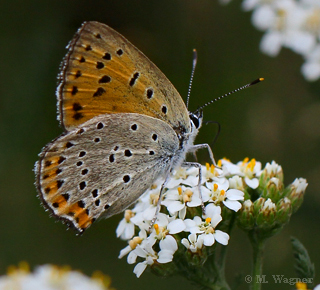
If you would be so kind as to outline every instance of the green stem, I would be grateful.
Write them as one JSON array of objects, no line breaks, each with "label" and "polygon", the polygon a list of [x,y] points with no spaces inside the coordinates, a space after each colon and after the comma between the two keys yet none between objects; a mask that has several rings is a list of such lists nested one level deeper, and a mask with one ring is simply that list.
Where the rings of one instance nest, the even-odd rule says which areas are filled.
[{"label": "green stem", "polygon": [[265,245],[265,239],[261,239],[259,238],[254,234],[250,235],[249,235],[253,250],[253,264],[252,277],[251,290],[260,290],[263,282],[262,270],[263,262],[263,257]]},{"label": "green stem", "polygon": [[[228,248],[227,246],[221,246],[220,254],[217,260],[217,264],[219,265],[219,272],[220,280],[225,282],[226,285],[228,285],[226,282],[225,275],[225,270],[226,256]],[[236,213],[233,212],[231,216],[230,217],[229,223],[226,229],[225,230],[229,235],[230,237],[230,235],[235,223]],[[229,286],[227,287],[230,288]]]}]

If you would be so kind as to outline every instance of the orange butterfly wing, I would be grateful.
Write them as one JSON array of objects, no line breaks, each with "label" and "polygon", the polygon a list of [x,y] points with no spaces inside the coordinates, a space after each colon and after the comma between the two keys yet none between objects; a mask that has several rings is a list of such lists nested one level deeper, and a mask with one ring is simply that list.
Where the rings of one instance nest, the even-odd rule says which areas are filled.
[{"label": "orange butterfly wing", "polygon": [[87,121],[95,116],[107,113],[139,113],[160,119],[168,123],[178,132],[191,132],[190,123],[187,109],[180,95],[171,83],[159,69],[142,53],[124,37],[106,25],[96,22],[85,22],[68,46],[69,51],[63,62],[57,92],[60,124],[68,131]]}]

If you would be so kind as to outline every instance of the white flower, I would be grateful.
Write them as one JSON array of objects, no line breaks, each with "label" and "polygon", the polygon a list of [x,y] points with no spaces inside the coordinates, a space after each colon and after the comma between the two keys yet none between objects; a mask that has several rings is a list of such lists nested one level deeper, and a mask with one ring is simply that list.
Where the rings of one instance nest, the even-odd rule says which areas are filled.
[{"label": "white flower", "polygon": [[176,234],[181,232],[185,230],[186,226],[183,220],[181,219],[177,219],[174,217],[170,217],[164,214],[160,213],[158,214],[162,217],[161,218],[157,218],[157,222],[154,224],[153,229],[154,229],[152,233],[153,233],[158,240],[165,238],[167,234]]},{"label": "white flower", "polygon": [[301,66],[301,71],[304,77],[309,81],[314,81],[320,79],[320,63],[317,48],[320,43],[320,0],[244,0],[242,3],[243,10],[247,11],[252,10],[252,22],[255,27],[260,30],[265,31],[260,43],[260,50],[266,54],[273,57],[278,55],[283,46],[305,57],[305,63]]},{"label": "white flower", "polygon": [[53,290],[51,289],[60,290],[106,290],[110,288],[104,284],[105,278],[102,277],[98,278],[90,278],[77,271],[72,271],[52,265],[43,265],[36,268],[32,274],[27,270],[19,268],[15,270],[8,275],[0,277],[0,290],[8,289],[12,290],[16,289],[31,290],[39,289],[44,290]]},{"label": "white flower", "polygon": [[147,239],[147,233],[146,231],[142,229],[139,233],[139,236],[137,236],[133,238],[128,242],[128,246],[121,250],[119,255],[118,258],[120,259],[129,253],[136,248],[138,244],[140,244],[145,240]]},{"label": "white flower", "polygon": [[174,171],[173,175],[167,183],[166,186],[169,190],[170,189],[174,188],[181,184],[190,186],[192,187],[198,185],[199,181],[199,176],[198,178],[199,173],[199,169],[195,167],[191,167],[187,168],[185,167],[181,167]]},{"label": "white flower", "polygon": [[301,69],[302,73],[307,80],[312,81],[319,79],[320,75],[320,45],[319,43],[309,55],[305,56],[306,60],[307,61],[303,64]]},{"label": "white flower", "polygon": [[145,261],[138,263],[135,267],[133,271],[136,275],[138,279],[144,271],[146,269],[147,265],[151,265],[155,262],[154,261],[158,259],[158,257],[156,253],[153,249],[151,244],[149,243],[145,243],[143,247],[139,245],[137,247],[134,251],[134,252],[136,255],[137,256],[145,259]]},{"label": "white flower", "polygon": [[[203,184],[206,180],[210,179],[213,179],[215,177],[221,176],[223,172],[221,169],[216,167],[212,164],[206,163],[206,166],[202,166],[202,171],[203,179],[206,179],[204,180],[202,180],[201,184]],[[221,162],[218,162],[217,166],[220,167],[221,167]]]},{"label": "white flower", "polygon": [[207,218],[204,222],[199,216],[194,216],[193,220],[189,219],[184,220],[187,227],[185,231],[189,231],[190,233],[199,234],[202,236],[204,245],[207,246],[212,246],[215,242],[215,240],[220,243],[224,245],[228,245],[229,235],[219,230],[215,230],[215,228],[222,219],[221,214],[221,208],[211,203],[206,206],[206,214]]},{"label": "white flower", "polygon": [[226,180],[221,180],[224,182],[219,184],[219,180],[211,182],[207,182],[206,185],[209,190],[209,192],[203,188],[202,192],[204,201],[207,201],[212,202],[216,204],[220,204],[221,202],[227,207],[232,210],[237,211],[241,208],[241,203],[237,201],[239,200],[243,200],[244,198],[244,192],[236,189],[229,189],[228,191],[229,185],[229,181],[225,179]]},{"label": "white flower", "polygon": [[192,188],[183,186],[179,186],[178,188],[171,189],[166,192],[164,200],[162,201],[162,205],[166,206],[170,214],[173,215],[177,213],[178,211],[180,219],[181,217],[183,220],[186,214],[187,206],[190,207],[196,207],[201,205],[201,200],[199,196],[199,192],[197,187]]},{"label": "white flower", "polygon": [[244,177],[245,183],[250,187],[254,189],[258,187],[259,185],[259,180],[255,177],[260,175],[261,169],[261,163],[256,161],[254,158],[249,161],[249,158],[245,158],[243,161],[239,162],[236,164],[234,164],[227,160],[222,160],[223,169],[224,167],[227,176],[230,175],[238,175]]},{"label": "white flower", "polygon": [[124,240],[127,240],[132,238],[134,234],[134,227],[135,227],[134,223],[131,222],[131,217],[135,216],[134,215],[134,213],[130,210],[126,210],[124,216],[124,217],[120,222],[116,230],[116,234],[118,238],[119,237]]},{"label": "white flower", "polygon": [[182,244],[189,250],[194,253],[195,253],[201,250],[203,246],[203,236],[197,236],[197,234],[193,233],[188,236],[188,239],[184,238],[181,241]]}]

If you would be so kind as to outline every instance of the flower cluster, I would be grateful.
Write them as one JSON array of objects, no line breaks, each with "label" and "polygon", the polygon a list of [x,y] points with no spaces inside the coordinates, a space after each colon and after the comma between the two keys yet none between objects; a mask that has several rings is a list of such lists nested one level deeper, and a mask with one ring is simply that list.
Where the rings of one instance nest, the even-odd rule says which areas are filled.
[{"label": "flower cluster", "polygon": [[[266,32],[263,37],[260,44],[261,51],[271,56],[277,56],[280,51],[281,47],[286,47],[303,56],[305,61],[301,69],[302,73],[307,80],[314,81],[320,78],[320,4],[319,0],[244,0],[242,3],[243,10],[248,11],[253,10],[252,19],[253,25],[258,29]],[[222,3],[227,3],[230,1],[222,0]]]},{"label": "flower cluster", "polygon": [[[223,169],[208,165],[201,167],[203,180],[199,180],[199,169],[194,167],[186,168],[178,168],[166,185],[161,204],[161,211],[157,214],[155,223],[149,231],[152,221],[155,216],[159,193],[163,182],[161,179],[147,191],[139,200],[132,210],[126,210],[124,217],[117,229],[117,236],[125,240],[129,240],[128,246],[120,252],[119,259],[128,254],[127,260],[129,264],[136,263],[137,259],[141,261],[134,267],[134,273],[139,277],[148,265],[170,263],[176,251],[182,246],[185,250],[194,253],[200,253],[204,247],[210,247],[216,242],[227,246],[229,238],[228,234],[216,228],[222,220],[221,209],[222,205],[237,212],[241,207],[240,201],[245,197],[242,190],[230,188],[229,180],[223,176]],[[134,235],[138,229],[138,236]]]},{"label": "flower cluster", "polygon": [[[152,226],[152,221],[155,217],[159,195],[163,181],[160,180],[155,184],[142,196],[131,210],[126,210],[123,218],[118,225],[116,232],[117,236],[128,241],[128,246],[121,250],[119,258],[126,256],[128,264],[136,264],[134,272],[138,278],[149,265],[153,269],[164,269],[163,264],[174,262],[175,256],[188,255],[192,260],[197,255],[199,264],[204,263],[207,255],[211,255],[217,243],[227,245],[229,240],[228,227],[231,218],[237,211],[241,222],[247,226],[251,221],[246,222],[248,214],[253,208],[253,201],[258,198],[254,193],[261,187],[268,188],[276,195],[272,189],[282,187],[282,167],[273,162],[261,170],[261,163],[254,159],[250,160],[247,158],[235,164],[225,159],[219,160],[217,167],[207,164],[201,168],[202,180],[199,180],[199,169],[194,167],[186,168],[178,168],[166,185],[162,198],[160,211],[157,215],[155,222]],[[291,210],[295,202],[297,208],[301,204],[302,196],[307,185],[304,179],[297,179],[291,186],[286,195],[286,199],[280,199],[277,195],[278,202],[277,209],[283,213],[289,202]],[[260,194],[259,198],[265,199],[259,203],[261,212],[272,211],[274,206],[270,199],[265,200],[266,196]],[[244,200],[244,208],[241,207]]]},{"label": "flower cluster", "polygon": [[253,231],[261,239],[267,238],[278,232],[289,220],[292,213],[296,212],[302,203],[305,191],[308,184],[304,178],[296,178],[289,186],[285,188],[283,182],[283,174],[282,167],[274,162],[270,163],[267,163],[264,169],[259,174],[259,185],[255,190],[247,191],[250,196],[246,196],[242,209],[239,211],[237,220],[238,226],[244,230],[252,233]]},{"label": "flower cluster", "polygon": [[103,290],[111,290],[110,285],[110,278],[100,273],[94,274],[92,278],[88,277],[77,271],[72,271],[66,267],[60,267],[52,265],[43,265],[36,268],[32,274],[27,263],[23,262],[17,267],[11,266],[8,270],[8,274],[6,275],[0,276],[0,290],[4,290],[8,289],[13,290],[33,290],[37,289],[46,290]]}]

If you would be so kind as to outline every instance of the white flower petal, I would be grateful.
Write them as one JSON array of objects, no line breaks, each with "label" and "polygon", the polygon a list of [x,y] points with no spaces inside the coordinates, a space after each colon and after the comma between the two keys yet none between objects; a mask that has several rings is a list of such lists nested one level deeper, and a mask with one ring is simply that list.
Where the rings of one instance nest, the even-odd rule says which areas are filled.
[{"label": "white flower petal", "polygon": [[166,250],[161,250],[158,254],[159,258],[156,260],[160,263],[168,263],[172,261],[173,257],[173,255],[172,251]]},{"label": "white flower petal", "polygon": [[211,223],[214,228],[222,221],[222,216],[219,214],[217,214],[211,217]]},{"label": "white flower petal", "polygon": [[183,220],[179,219],[177,219],[173,221],[168,224],[167,229],[168,229],[170,234],[176,234],[181,232],[185,230],[186,226]]},{"label": "white flower petal", "polygon": [[205,246],[212,246],[214,244],[215,240],[213,234],[204,234],[200,235],[203,237],[203,242]]},{"label": "white flower petal", "polygon": [[242,3],[242,8],[244,11],[248,11],[254,9],[260,2],[260,0],[244,0]]},{"label": "white flower petal", "polygon": [[[203,202],[207,202],[210,198],[210,194],[213,187],[213,184],[211,183],[206,183],[207,187],[204,187],[206,186],[201,186],[201,193]],[[209,185],[211,188],[208,187]]]},{"label": "white flower petal", "polygon": [[146,220],[150,221],[154,218],[156,211],[156,206],[152,205],[151,205],[143,211],[143,216],[144,220]]},{"label": "white flower petal", "polygon": [[138,256],[137,255],[134,251],[131,251],[127,257],[127,262],[128,264],[132,264],[136,263],[136,260]]},{"label": "white flower petal", "polygon": [[259,180],[256,178],[250,179],[247,177],[245,177],[245,182],[250,188],[255,189],[259,186]]},{"label": "white flower petal", "polygon": [[227,245],[228,244],[229,236],[228,234],[219,230],[216,230],[215,233],[215,238],[217,241],[218,242],[223,245]]},{"label": "white flower petal", "polygon": [[135,249],[134,251],[136,255],[140,257],[145,258],[147,257],[147,253],[139,244]]},{"label": "white flower petal", "polygon": [[192,234],[201,233],[204,232],[198,228],[200,227],[196,226],[194,227],[188,228],[184,231],[188,231]]},{"label": "white flower petal", "polygon": [[260,47],[261,51],[270,56],[274,57],[278,55],[282,46],[283,42],[283,38],[281,33],[277,31],[270,31],[266,33],[265,33],[262,38],[260,43]]},{"label": "white flower petal", "polygon": [[226,195],[227,199],[232,200],[244,200],[244,192],[236,189],[229,189],[226,193]]},{"label": "white flower petal", "polygon": [[169,250],[173,252],[175,252],[178,248],[177,243],[175,239],[175,238],[170,235],[167,235],[165,239],[161,240],[159,244],[161,250]]},{"label": "white flower petal", "polygon": [[120,259],[132,251],[132,249],[129,245],[127,246],[120,251],[118,258]]},{"label": "white flower petal", "polygon": [[187,208],[185,206],[183,209],[179,211],[179,218],[183,220],[184,220],[187,212]]},{"label": "white flower petal", "polygon": [[272,27],[274,25],[276,16],[275,13],[274,9],[271,8],[270,5],[263,5],[254,10],[254,11],[252,15],[252,21],[254,26],[263,31],[268,29]]},{"label": "white flower petal", "polygon": [[183,180],[182,184],[188,185],[192,187],[198,185],[199,181],[199,178],[194,176],[188,176],[186,180]]},{"label": "white flower petal", "polygon": [[316,43],[316,37],[315,35],[308,32],[296,30],[292,30],[294,31],[287,32],[286,35],[285,42],[285,46],[290,48],[295,52],[299,54],[306,54],[310,53],[313,48],[315,47]]},{"label": "white flower petal", "polygon": [[315,81],[319,79],[320,75],[320,62],[306,62],[302,65],[301,69],[302,73],[306,80],[311,81]]},{"label": "white flower petal", "polygon": [[221,215],[221,207],[214,204],[213,203],[209,203],[205,208],[205,216],[211,218],[211,223],[217,222],[218,223],[222,220]]},{"label": "white flower petal", "polygon": [[186,226],[186,229],[191,228],[195,226],[196,226],[196,224],[194,220],[189,219],[185,219],[184,222]]},{"label": "white flower petal", "polygon": [[183,182],[183,179],[179,178],[179,179],[172,178],[167,182],[166,187],[170,189],[171,189],[178,186],[179,185]]},{"label": "white flower petal", "polygon": [[145,270],[147,266],[147,264],[144,260],[144,262],[138,263],[135,267],[133,271],[134,275],[135,273],[138,279]]},{"label": "white flower petal", "polygon": [[171,201],[169,205],[167,207],[168,211],[173,214],[181,210],[185,207],[185,204],[180,201]]},{"label": "white flower petal", "polygon": [[240,209],[241,209],[242,206],[240,202],[233,200],[225,200],[227,201],[223,201],[223,204],[230,209],[236,212]]},{"label": "white flower petal", "polygon": [[198,193],[195,194],[195,192],[192,197],[192,200],[189,202],[187,202],[187,206],[190,207],[196,207],[201,205],[202,204],[201,200],[198,195]]},{"label": "white flower petal", "polygon": [[189,239],[183,238],[181,241],[181,242],[188,250],[190,248],[190,244],[188,240]]},{"label": "white flower petal", "polygon": [[188,240],[189,239],[191,243],[195,243],[197,240],[197,235],[195,234],[191,234],[188,236]]}]

